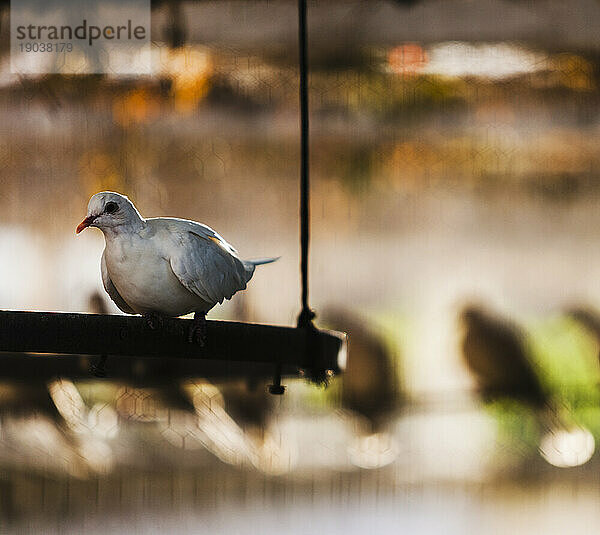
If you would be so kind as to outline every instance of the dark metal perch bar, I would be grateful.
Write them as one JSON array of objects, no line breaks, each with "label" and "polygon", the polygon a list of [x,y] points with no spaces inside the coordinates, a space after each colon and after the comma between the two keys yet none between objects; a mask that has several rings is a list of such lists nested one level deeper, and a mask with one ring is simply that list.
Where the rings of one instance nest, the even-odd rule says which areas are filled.
[{"label": "dark metal perch bar", "polygon": [[[280,364],[285,375],[297,375],[301,369],[332,370],[337,373],[342,367],[345,350],[345,334],[325,331],[307,332],[296,328],[224,321],[208,321],[205,347],[188,343],[186,334],[192,320],[173,318],[166,318],[161,329],[151,330],[143,317],[135,316],[83,314],[48,312],[0,311],[0,376],[13,377],[20,373],[17,368],[37,376],[41,374],[90,376],[82,359],[57,355],[110,355],[109,376],[114,377],[111,367],[120,375],[128,375],[123,365],[113,365],[121,358],[154,357],[171,360],[164,368],[174,368],[170,373],[182,376],[205,371],[211,375],[227,375],[236,369],[246,373],[267,371]],[[50,353],[52,357],[21,355],[23,362],[18,366],[11,357],[12,364],[5,366],[7,360],[16,353]],[[164,367],[149,362],[145,365],[148,369]],[[176,359],[185,359],[183,364]]]}]

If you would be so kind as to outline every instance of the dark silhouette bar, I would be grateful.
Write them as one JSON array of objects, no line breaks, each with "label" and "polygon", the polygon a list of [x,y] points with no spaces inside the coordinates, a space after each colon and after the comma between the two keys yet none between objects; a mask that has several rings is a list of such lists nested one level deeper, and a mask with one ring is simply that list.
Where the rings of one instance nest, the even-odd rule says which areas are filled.
[{"label": "dark silhouette bar", "polygon": [[[83,357],[108,356],[107,373],[112,377],[111,370],[118,376],[136,375],[134,368],[145,368],[147,372],[179,376],[205,372],[212,376],[246,373],[254,375],[272,374],[274,365],[281,365],[284,375],[297,375],[304,370],[330,370],[334,373],[339,373],[345,353],[345,334],[327,331],[309,331],[288,327],[221,321],[208,321],[205,347],[187,342],[187,333],[192,319],[166,318],[161,328],[152,330],[143,317],[132,316],[46,312],[0,311],[0,376],[11,377],[22,375],[25,380],[29,372],[38,377],[49,375],[89,376],[88,362],[95,360]],[[144,360],[144,366],[136,365],[144,357],[156,357]],[[23,353],[42,353],[47,355],[23,355]],[[170,359],[164,364],[150,362]]]}]

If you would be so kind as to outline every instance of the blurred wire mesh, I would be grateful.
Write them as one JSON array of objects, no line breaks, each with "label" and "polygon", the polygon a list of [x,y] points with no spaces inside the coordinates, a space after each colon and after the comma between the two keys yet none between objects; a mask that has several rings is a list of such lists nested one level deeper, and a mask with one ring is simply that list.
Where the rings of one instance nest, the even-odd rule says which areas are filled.
[{"label": "blurred wire mesh", "polygon": [[[349,331],[348,370],[323,390],[294,379],[282,399],[267,396],[264,382],[239,376],[215,383],[197,376],[181,383],[121,384],[111,380],[3,382],[0,388],[0,529],[60,531],[197,530],[262,532],[280,527],[299,534],[317,525],[327,532],[353,532],[404,525],[423,532],[506,531],[585,532],[598,516],[592,504],[597,490],[595,442],[600,436],[597,306],[600,302],[600,211],[598,86],[600,6],[596,1],[408,1],[309,3],[312,206],[311,298],[321,326]],[[249,290],[210,314],[215,317],[283,324],[294,323],[298,306],[298,88],[295,2],[223,1],[153,2],[154,76],[60,75],[19,76],[9,72],[8,4],[2,3],[0,48],[0,303],[3,308],[117,312],[103,297],[98,266],[103,238],[92,234],[75,239],[73,232],[91,193],[107,188],[128,194],[145,215],[175,215],[203,221],[222,232],[245,256],[282,255],[282,260],[256,278]]]}]

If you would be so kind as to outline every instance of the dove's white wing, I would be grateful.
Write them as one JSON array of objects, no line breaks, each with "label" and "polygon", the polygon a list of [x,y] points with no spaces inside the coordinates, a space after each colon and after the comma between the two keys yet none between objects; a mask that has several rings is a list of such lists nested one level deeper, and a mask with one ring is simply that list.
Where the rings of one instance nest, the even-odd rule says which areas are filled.
[{"label": "dove's white wing", "polygon": [[177,220],[177,247],[172,251],[169,259],[172,270],[182,284],[190,291],[197,295],[208,304],[222,303],[223,299],[230,299],[236,292],[244,289],[253,272],[253,266],[247,265],[237,256],[237,252],[220,236],[209,227],[191,221]]},{"label": "dove's white wing", "polygon": [[123,312],[131,314],[135,314],[135,312],[125,301],[119,293],[110,278],[106,264],[105,256],[105,252],[103,252],[101,260],[101,271],[103,284],[106,291],[112,300],[117,306]]}]

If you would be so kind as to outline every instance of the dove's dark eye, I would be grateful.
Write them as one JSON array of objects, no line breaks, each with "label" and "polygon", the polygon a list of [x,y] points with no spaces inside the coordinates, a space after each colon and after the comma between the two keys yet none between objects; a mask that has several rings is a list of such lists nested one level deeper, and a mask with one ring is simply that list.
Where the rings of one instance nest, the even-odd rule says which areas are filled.
[{"label": "dove's dark eye", "polygon": [[118,204],[114,202],[108,202],[105,207],[105,213],[111,214],[117,211],[118,209]]}]

